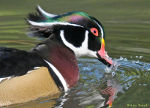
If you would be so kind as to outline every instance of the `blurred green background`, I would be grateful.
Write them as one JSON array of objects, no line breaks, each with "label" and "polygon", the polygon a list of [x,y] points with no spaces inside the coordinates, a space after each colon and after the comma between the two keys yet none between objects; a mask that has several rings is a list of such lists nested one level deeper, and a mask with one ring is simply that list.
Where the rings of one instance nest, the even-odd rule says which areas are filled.
[{"label": "blurred green background", "polygon": [[[25,19],[28,13],[35,12],[35,9],[38,4],[45,10],[50,13],[59,14],[71,11],[82,11],[86,12],[90,15],[96,17],[104,26],[106,34],[106,49],[112,58],[118,58],[122,57],[133,60],[139,60],[143,62],[150,62],[150,1],[148,0],[89,0],[48,0],[0,0],[0,46],[10,47],[28,50],[37,44],[40,40],[26,36],[28,26],[26,23]],[[134,103],[136,104],[142,103],[147,104],[149,100],[149,86],[142,87],[137,84],[150,84],[150,78],[149,71],[141,70],[136,66],[131,69],[126,64],[124,67],[120,67],[125,71],[126,76],[129,78],[132,76],[139,75],[140,77],[136,79],[136,84],[126,91],[126,95],[122,95],[118,98],[114,105],[117,105],[113,108],[122,108],[122,106],[128,107],[126,105],[130,103]],[[142,63],[138,65],[142,66]],[[93,108],[92,106],[88,108]],[[123,77],[125,76],[120,76]]]},{"label": "blurred green background", "polygon": [[[150,48],[149,50],[150,42],[150,1],[148,0],[122,0],[124,1],[116,0],[63,0],[59,1],[53,0],[23,0],[25,1],[17,0],[0,0],[0,46],[18,47],[19,48],[29,49],[37,40],[31,41],[32,39],[26,36],[25,35],[26,30],[27,26],[25,20],[24,20],[29,12],[35,12],[35,8],[38,4],[47,11],[53,13],[59,14],[70,11],[82,11],[86,12],[90,15],[95,17],[100,21],[101,21],[105,28],[106,36],[106,43],[107,49],[110,55],[117,58],[121,56],[129,58],[132,56],[132,57],[137,56],[144,56],[143,60],[146,61],[150,61]],[[16,42],[12,41],[15,39],[19,40]],[[6,44],[5,40],[9,42]]]}]

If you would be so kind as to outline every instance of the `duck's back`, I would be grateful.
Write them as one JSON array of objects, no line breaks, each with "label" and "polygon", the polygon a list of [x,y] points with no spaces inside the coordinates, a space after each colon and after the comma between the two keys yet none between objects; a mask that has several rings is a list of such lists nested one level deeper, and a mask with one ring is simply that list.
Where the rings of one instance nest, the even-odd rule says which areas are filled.
[{"label": "duck's back", "polygon": [[47,65],[43,60],[43,59],[36,54],[28,52],[21,50],[10,48],[8,48],[0,47],[0,78],[14,76],[20,76],[25,74],[30,70],[34,69],[35,67],[39,67],[43,66],[47,67]]}]

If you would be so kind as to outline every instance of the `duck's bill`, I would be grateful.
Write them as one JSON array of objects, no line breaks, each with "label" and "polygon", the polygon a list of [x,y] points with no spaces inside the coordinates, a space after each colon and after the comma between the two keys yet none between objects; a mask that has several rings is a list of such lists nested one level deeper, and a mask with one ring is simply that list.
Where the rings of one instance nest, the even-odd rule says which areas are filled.
[{"label": "duck's bill", "polygon": [[97,51],[97,56],[99,61],[100,61],[109,67],[113,65],[113,62],[109,56],[108,56],[106,51],[105,50],[105,42],[103,37],[101,40],[101,47],[99,51]]},{"label": "duck's bill", "polygon": [[108,66],[109,67],[113,65],[113,61],[112,60],[107,54],[105,51],[100,50],[97,52],[98,60],[100,61],[104,64]]}]

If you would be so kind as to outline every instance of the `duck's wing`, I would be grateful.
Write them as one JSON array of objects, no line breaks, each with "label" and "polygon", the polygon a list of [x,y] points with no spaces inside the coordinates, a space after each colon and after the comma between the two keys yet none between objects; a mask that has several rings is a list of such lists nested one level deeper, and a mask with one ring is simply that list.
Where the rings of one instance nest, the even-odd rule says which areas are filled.
[{"label": "duck's wing", "polygon": [[28,52],[21,50],[10,48],[8,48],[0,47],[0,78],[2,78],[14,76],[14,77],[17,76],[25,75],[28,71],[32,70],[37,67],[42,67],[40,66],[48,67],[48,66],[43,59],[39,56],[37,54]]}]

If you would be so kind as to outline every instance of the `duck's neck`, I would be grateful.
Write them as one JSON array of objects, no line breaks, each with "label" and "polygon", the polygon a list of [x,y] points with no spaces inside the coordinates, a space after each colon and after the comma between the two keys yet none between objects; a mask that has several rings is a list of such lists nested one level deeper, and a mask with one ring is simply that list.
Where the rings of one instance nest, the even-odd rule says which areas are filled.
[{"label": "duck's neck", "polygon": [[69,49],[63,45],[58,43],[58,42],[53,40],[49,40],[49,42],[44,43],[36,47],[36,49],[39,55],[46,60],[52,64],[61,74],[64,78],[67,83],[69,88],[75,85],[77,82],[79,78],[79,71],[76,58],[74,53]]}]

